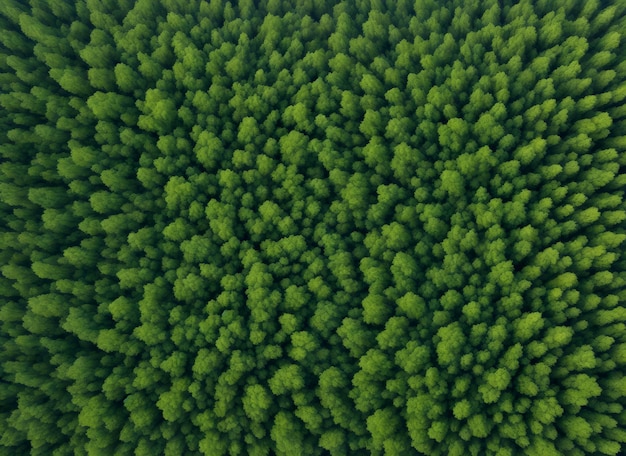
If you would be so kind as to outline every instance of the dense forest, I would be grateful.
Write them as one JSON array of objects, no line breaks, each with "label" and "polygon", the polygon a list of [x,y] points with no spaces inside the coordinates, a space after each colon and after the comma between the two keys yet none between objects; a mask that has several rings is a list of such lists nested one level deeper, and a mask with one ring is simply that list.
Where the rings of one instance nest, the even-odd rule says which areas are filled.
[{"label": "dense forest", "polygon": [[357,455],[498,456],[619,455],[626,451],[626,2],[622,0],[349,0],[29,0],[0,0],[0,456]]}]

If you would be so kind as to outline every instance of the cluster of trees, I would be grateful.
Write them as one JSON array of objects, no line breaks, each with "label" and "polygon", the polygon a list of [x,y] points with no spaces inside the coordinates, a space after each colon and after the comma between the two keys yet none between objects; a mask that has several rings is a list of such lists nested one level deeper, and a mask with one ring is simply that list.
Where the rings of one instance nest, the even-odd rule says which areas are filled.
[{"label": "cluster of trees", "polygon": [[202,0],[1,0],[0,5],[0,299],[0,453],[61,455],[410,455],[619,455],[626,445],[626,202],[626,42],[626,5],[621,1],[530,1],[346,1],[310,0],[293,2]]}]

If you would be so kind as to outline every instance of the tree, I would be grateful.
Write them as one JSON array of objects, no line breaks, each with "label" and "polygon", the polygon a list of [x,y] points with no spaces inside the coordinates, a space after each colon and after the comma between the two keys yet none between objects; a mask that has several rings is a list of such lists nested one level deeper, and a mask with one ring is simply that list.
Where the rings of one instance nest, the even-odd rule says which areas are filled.
[{"label": "tree", "polygon": [[437,336],[440,340],[436,346],[436,350],[439,364],[444,367],[454,366],[460,357],[459,355],[466,344],[466,338],[459,323],[455,322],[441,328],[437,332]]},{"label": "tree", "polygon": [[177,109],[174,100],[170,99],[165,92],[158,89],[149,89],[146,93],[145,101],[143,105],[143,112],[140,116],[137,124],[140,128],[160,134],[164,134],[171,129],[173,123],[177,117]]},{"label": "tree", "polygon": [[536,336],[543,327],[545,323],[545,321],[540,312],[530,312],[532,313],[527,313],[515,321],[515,335],[519,341],[524,342]]},{"label": "tree", "polygon": [[45,294],[33,297],[28,300],[28,306],[34,313],[43,317],[60,317],[65,315],[68,309],[65,301],[61,294]]},{"label": "tree", "polygon": [[511,376],[507,369],[500,368],[489,372],[485,376],[485,383],[481,384],[478,389],[482,396],[483,402],[487,403],[494,403],[500,398],[501,392],[507,389],[511,381]]},{"label": "tree", "polygon": [[374,75],[370,74],[364,74],[361,79],[360,85],[365,94],[376,96],[380,96],[384,93],[385,89],[383,85]]},{"label": "tree", "polygon": [[400,298],[397,302],[398,306],[402,311],[408,317],[415,320],[420,321],[422,317],[426,315],[427,308],[425,300],[421,297],[410,291],[409,291]]},{"label": "tree", "polygon": [[462,196],[465,192],[465,188],[464,181],[461,175],[458,171],[454,170],[444,170],[441,175],[441,187],[445,192],[449,194],[451,198],[458,198]]},{"label": "tree", "polygon": [[320,437],[319,442],[319,446],[324,449],[332,453],[338,453],[345,450],[346,439],[345,434],[342,430],[338,429],[333,429],[323,433]]},{"label": "tree", "polygon": [[42,187],[38,188],[31,188],[28,192],[28,199],[32,202],[44,208],[62,208],[68,201],[66,192],[60,187]]},{"label": "tree", "polygon": [[271,436],[276,445],[277,453],[281,455],[294,455],[303,456],[308,450],[312,450],[310,442],[304,441],[303,431],[298,424],[298,420],[288,412],[280,411],[276,416],[274,420],[274,424],[271,431]]},{"label": "tree", "polygon": [[261,423],[265,422],[271,409],[272,403],[271,397],[265,388],[262,385],[257,384],[246,387],[245,394],[242,400],[244,409],[247,415],[252,421]]},{"label": "tree", "polygon": [[290,356],[297,361],[304,361],[308,357],[314,357],[315,353],[319,346],[318,342],[312,334],[306,331],[299,331],[291,334],[291,342],[292,348],[290,351]]},{"label": "tree", "polygon": [[376,339],[381,349],[397,348],[402,347],[406,344],[408,337],[409,320],[405,318],[396,316],[390,318],[385,325],[385,330],[377,335]]},{"label": "tree", "polygon": [[299,166],[303,166],[305,163],[305,153],[308,141],[305,135],[297,131],[291,131],[290,133],[280,139],[279,143],[281,154],[285,163]]},{"label": "tree", "polygon": [[256,143],[259,138],[260,131],[255,118],[253,117],[245,117],[240,124],[238,133],[237,137],[238,141],[242,144]]},{"label": "tree", "polygon": [[56,80],[61,87],[62,88],[70,93],[80,96],[87,96],[93,93],[93,86],[88,83],[86,74],[79,68],[73,68],[54,68],[50,70],[51,77]]},{"label": "tree", "polygon": [[415,289],[416,274],[419,269],[418,265],[413,257],[403,252],[399,252],[394,255],[390,269],[395,283],[395,287],[401,292],[408,292]]},{"label": "tree", "polygon": [[115,82],[120,89],[124,92],[132,93],[134,90],[142,87],[142,79],[140,75],[130,66],[124,63],[118,63],[114,68]]},{"label": "tree", "polygon": [[294,364],[290,364],[282,367],[277,370],[269,381],[269,385],[271,390],[274,395],[278,395],[285,394],[289,392],[296,392],[304,387],[304,381],[300,367]]},{"label": "tree", "polygon": [[382,450],[389,447],[388,441],[396,440],[401,423],[398,415],[393,409],[388,408],[380,410],[377,410],[367,418],[367,428],[372,436],[373,448],[377,450]]},{"label": "tree", "polygon": [[566,405],[571,405],[577,408],[587,405],[590,399],[598,396],[601,394],[602,390],[595,379],[586,374],[577,374],[567,378],[563,381],[563,385],[567,388],[562,393],[559,403]]},{"label": "tree", "polygon": [[382,135],[384,132],[383,130],[384,122],[383,118],[379,112],[372,109],[367,109],[364,116],[362,121],[359,126],[359,130],[368,138],[371,138]]}]

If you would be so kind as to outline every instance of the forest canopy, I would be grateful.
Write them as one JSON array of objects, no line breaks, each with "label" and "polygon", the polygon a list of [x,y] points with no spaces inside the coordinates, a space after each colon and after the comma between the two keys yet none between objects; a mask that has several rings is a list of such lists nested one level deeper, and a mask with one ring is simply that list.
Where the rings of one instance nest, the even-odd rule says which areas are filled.
[{"label": "forest canopy", "polygon": [[1,0],[0,13],[0,455],[166,455],[303,455],[553,456],[618,455],[626,451],[626,42],[626,3],[622,0],[383,1],[273,0]]}]

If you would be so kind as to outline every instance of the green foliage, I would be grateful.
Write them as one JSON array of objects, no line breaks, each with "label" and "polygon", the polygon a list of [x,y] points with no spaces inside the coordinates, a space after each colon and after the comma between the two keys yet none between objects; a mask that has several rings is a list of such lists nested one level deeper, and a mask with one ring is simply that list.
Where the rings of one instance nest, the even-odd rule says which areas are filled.
[{"label": "green foliage", "polygon": [[81,1],[0,1],[0,358],[0,454],[15,455],[413,455],[619,455],[626,449],[626,279],[625,262],[626,70],[626,9],[622,1],[378,2],[161,0]]}]

